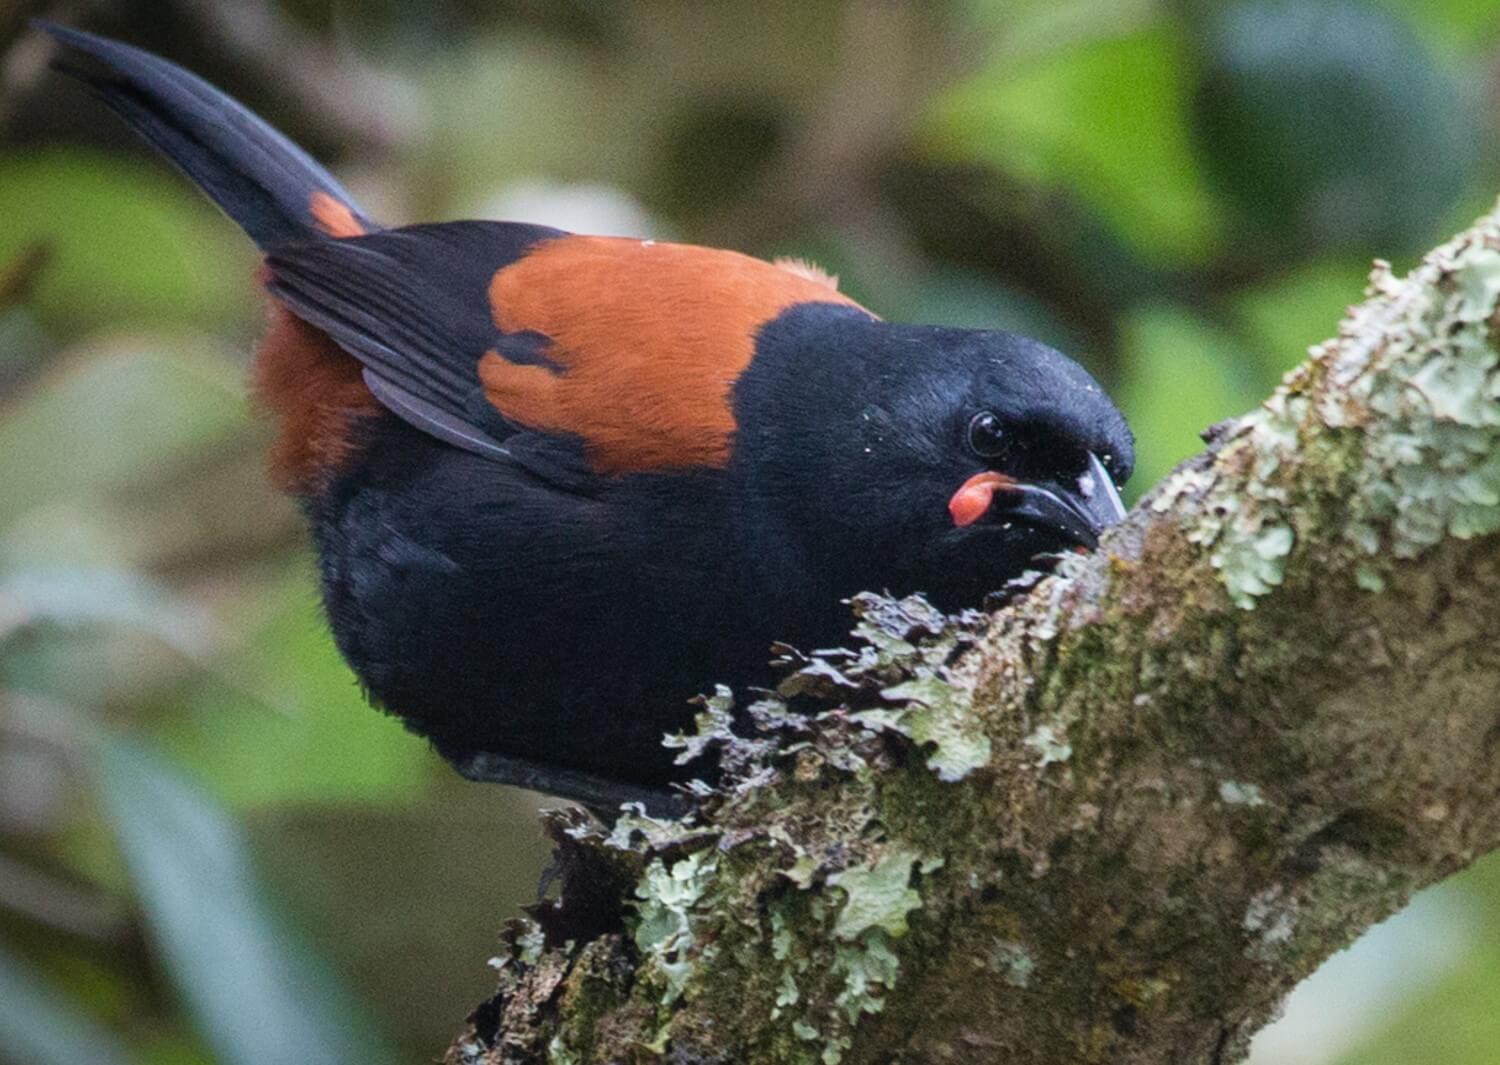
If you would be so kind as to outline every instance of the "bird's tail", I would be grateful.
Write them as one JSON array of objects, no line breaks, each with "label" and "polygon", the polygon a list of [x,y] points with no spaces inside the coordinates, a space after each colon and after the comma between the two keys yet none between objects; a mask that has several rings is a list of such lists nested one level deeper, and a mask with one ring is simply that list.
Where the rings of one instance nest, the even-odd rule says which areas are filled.
[{"label": "bird's tail", "polygon": [[366,219],[348,192],[318,163],[263,120],[208,83],[167,60],[125,44],[49,22],[38,21],[33,24],[67,48],[98,60],[103,70],[82,69],[60,61],[56,68],[85,82],[100,99],[198,185],[263,250],[316,235],[351,236],[378,228]]}]

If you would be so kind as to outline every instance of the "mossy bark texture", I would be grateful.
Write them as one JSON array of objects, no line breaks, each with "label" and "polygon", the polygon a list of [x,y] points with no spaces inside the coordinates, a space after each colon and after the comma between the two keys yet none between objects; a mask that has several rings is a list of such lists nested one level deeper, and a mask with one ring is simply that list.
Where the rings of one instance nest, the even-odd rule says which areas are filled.
[{"label": "mossy bark texture", "polygon": [[[789,659],[780,694],[732,711],[727,692],[707,703],[683,756],[714,747],[733,770],[680,822],[628,814],[609,832],[575,813],[551,816],[563,871],[563,897],[507,931],[497,990],[447,1056],[456,1063],[1004,1062],[1015,1065],[1235,1062],[1296,982],[1420,889],[1500,845],[1500,378],[1495,345],[1500,278],[1500,221],[1492,215],[1433,254],[1403,280],[1377,264],[1367,298],[1258,411],[1215,429],[1208,449],[1154,489],[1092,555],[1071,557],[993,614],[944,619],[919,602],[863,598],[855,650]],[[754,739],[733,738],[731,713],[755,720]]]}]

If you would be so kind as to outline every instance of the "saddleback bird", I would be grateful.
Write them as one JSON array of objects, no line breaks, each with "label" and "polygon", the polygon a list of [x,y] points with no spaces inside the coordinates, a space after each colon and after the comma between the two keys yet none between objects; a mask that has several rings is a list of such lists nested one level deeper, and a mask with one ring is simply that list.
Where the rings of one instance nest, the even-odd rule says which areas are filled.
[{"label": "saddleback bird", "polygon": [[845,598],[866,589],[924,593],[943,608],[969,606],[1054,551],[1089,547],[1123,513],[1116,487],[1131,474],[1134,444],[1121,414],[1083,368],[1039,342],[1007,333],[886,323],[861,307],[814,267],[682,244],[570,234],[540,225],[470,221],[385,228],[370,220],[331,174],[258,117],[184,69],[142,50],[65,27],[40,25],[65,47],[93,58],[87,69],[65,67],[189,177],[259,245],[272,319],[255,361],[254,390],[278,423],[269,468],[306,511],[317,545],[326,610],[337,644],[375,703],[398,715],[464,772],[600,803],[659,791],[683,775],[661,738],[691,723],[690,699],[720,681],[742,688],[768,683],[772,641],[816,647],[840,643],[850,626]]}]

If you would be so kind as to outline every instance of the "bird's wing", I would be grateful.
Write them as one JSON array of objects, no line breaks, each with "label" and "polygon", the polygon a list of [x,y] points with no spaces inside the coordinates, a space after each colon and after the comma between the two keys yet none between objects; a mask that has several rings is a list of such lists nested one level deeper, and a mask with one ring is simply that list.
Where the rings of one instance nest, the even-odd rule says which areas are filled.
[{"label": "bird's wing", "polygon": [[475,368],[485,352],[532,345],[528,338],[503,337],[486,309],[490,276],[535,244],[562,235],[548,228],[497,223],[465,223],[416,226],[335,240],[315,240],[282,245],[266,256],[267,291],[295,314],[328,335],[363,364],[365,381],[381,404],[416,427],[459,447],[499,458],[508,454],[503,442],[517,431],[483,401]]},{"label": "bird's wing", "polygon": [[726,464],[734,425],[730,390],[753,356],[758,330],[789,307],[814,301],[853,305],[827,279],[796,264],[773,264],[732,252],[634,239],[572,236],[547,228],[503,223],[465,222],[407,227],[369,235],[288,245],[267,256],[269,292],[360,360],[375,398],[405,420],[448,443],[500,459],[536,446],[536,438],[571,442],[579,461],[596,475]]}]

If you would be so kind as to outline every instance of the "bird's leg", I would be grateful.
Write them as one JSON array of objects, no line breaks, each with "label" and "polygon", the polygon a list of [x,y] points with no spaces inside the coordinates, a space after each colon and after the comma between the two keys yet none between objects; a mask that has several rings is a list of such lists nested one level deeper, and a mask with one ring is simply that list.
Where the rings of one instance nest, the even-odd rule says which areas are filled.
[{"label": "bird's leg", "polygon": [[605,824],[612,824],[619,815],[621,804],[638,802],[653,817],[681,817],[691,807],[688,797],[680,793],[611,779],[580,771],[551,766],[495,752],[482,752],[449,759],[460,774],[471,781],[503,784],[539,792],[576,802],[588,809]]}]

